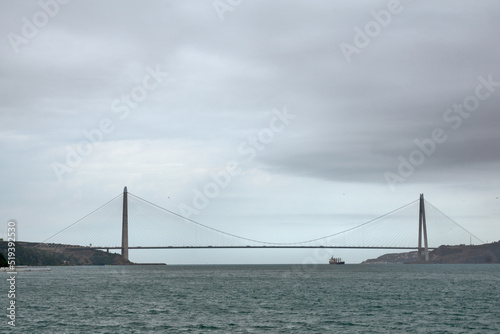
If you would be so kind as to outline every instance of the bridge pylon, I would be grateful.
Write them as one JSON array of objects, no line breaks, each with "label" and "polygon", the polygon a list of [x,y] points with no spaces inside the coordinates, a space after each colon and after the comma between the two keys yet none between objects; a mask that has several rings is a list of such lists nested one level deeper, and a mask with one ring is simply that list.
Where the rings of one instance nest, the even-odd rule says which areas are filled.
[{"label": "bridge pylon", "polygon": [[[418,251],[418,258],[420,261],[423,260],[427,262],[429,261],[428,243],[426,223],[425,207],[424,200],[424,195],[420,194],[419,216],[419,220]],[[424,246],[422,249],[422,235],[424,240]]]},{"label": "bridge pylon", "polygon": [[123,204],[122,225],[122,238],[121,253],[123,257],[125,260],[129,260],[128,251],[129,251],[128,242],[128,197],[127,188],[125,185],[123,193]]}]

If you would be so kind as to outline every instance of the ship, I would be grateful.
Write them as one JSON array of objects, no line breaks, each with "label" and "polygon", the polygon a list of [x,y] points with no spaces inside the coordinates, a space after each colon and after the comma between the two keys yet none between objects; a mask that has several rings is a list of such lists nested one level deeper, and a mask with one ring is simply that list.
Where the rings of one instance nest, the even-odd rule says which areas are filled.
[{"label": "ship", "polygon": [[341,264],[345,264],[345,262],[340,258],[335,258],[332,256],[329,261],[329,264],[336,264],[340,265]]}]

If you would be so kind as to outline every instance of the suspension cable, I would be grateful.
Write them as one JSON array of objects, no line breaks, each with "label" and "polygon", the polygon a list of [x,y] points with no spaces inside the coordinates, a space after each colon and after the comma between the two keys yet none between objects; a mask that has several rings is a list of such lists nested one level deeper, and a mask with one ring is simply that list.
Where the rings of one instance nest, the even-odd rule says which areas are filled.
[{"label": "suspension cable", "polygon": [[39,245],[43,244],[47,241],[58,235],[71,227],[75,225],[89,216],[98,211],[107,205],[115,200],[119,197],[123,195],[121,194],[120,194],[115,197],[99,207],[83,217],[79,219],[65,228],[46,239],[42,241]]},{"label": "suspension cable", "polygon": [[183,216],[177,213],[162,207],[149,201],[144,199],[129,192],[128,194],[144,202],[178,217],[202,227],[215,231],[219,233],[243,240],[254,242],[262,244],[275,245],[295,245],[309,243],[320,240],[325,239],[345,233],[356,229],[366,225],[389,215],[407,207],[420,200],[418,199],[413,201],[387,213],[378,217],[356,226],[333,234],[322,237],[304,241],[291,243],[278,243],[262,241],[243,237],[233,234],[205,225],[194,220]]},{"label": "suspension cable", "polygon": [[430,201],[425,200],[426,203],[431,207],[449,220],[454,224],[467,233],[479,241],[484,244],[484,241],[483,241],[472,233],[463,227],[451,218],[441,211],[436,207],[429,202]]}]

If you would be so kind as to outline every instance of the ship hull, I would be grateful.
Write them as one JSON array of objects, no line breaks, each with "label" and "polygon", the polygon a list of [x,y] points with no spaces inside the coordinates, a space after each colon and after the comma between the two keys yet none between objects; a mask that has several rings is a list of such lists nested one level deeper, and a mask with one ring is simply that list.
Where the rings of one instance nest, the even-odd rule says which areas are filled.
[{"label": "ship hull", "polygon": [[329,260],[329,264],[345,264],[345,262],[340,258],[335,258],[332,256]]}]

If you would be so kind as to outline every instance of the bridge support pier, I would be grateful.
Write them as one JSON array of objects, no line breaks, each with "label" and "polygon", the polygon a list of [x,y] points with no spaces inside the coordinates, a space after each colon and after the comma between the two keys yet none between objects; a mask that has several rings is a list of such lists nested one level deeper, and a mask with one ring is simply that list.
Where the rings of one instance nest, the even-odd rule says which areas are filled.
[{"label": "bridge support pier", "polygon": [[128,243],[128,204],[127,187],[124,187],[123,198],[123,204],[122,225],[122,238],[121,253],[123,257],[125,260],[129,260],[128,250],[129,252]]},{"label": "bridge support pier", "polygon": [[[424,195],[420,193],[420,198],[419,221],[419,225],[418,248],[418,257],[420,261],[424,261],[429,262],[428,243],[426,224],[426,220],[424,200]],[[422,248],[422,234],[424,241],[424,248]]]}]

